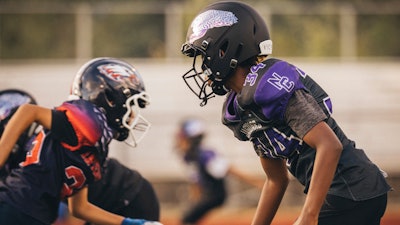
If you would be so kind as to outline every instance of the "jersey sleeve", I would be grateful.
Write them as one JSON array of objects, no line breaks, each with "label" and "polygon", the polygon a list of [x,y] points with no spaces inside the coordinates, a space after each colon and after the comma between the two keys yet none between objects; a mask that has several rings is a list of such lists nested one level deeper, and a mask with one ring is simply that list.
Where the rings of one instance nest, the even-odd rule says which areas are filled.
[{"label": "jersey sleeve", "polygon": [[[93,107],[92,105],[81,103],[65,102],[60,106],[56,108],[56,110],[64,113],[72,128],[75,134],[77,142],[73,143],[66,141],[71,138],[65,138],[61,140],[61,144],[66,148],[72,151],[78,150],[84,146],[94,146],[98,142],[102,135],[102,130],[101,126],[98,121],[99,117],[94,114]],[[73,135],[71,133],[66,135]]]},{"label": "jersey sleeve", "polygon": [[296,134],[302,139],[306,133],[318,123],[328,118],[324,112],[313,97],[305,91],[300,90],[295,92],[293,96],[290,100],[285,114],[285,119],[287,123]]},{"label": "jersey sleeve", "polygon": [[71,124],[63,111],[56,110],[52,110],[52,123],[51,131],[54,138],[69,145],[74,146],[78,144],[78,141],[74,130]]}]

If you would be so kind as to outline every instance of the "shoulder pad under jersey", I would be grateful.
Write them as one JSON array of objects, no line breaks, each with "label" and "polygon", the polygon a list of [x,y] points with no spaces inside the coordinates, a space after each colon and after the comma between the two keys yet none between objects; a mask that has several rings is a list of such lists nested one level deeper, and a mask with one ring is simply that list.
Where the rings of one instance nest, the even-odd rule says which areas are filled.
[{"label": "shoulder pad under jersey", "polygon": [[251,72],[247,75],[245,84],[241,93],[238,97],[239,104],[243,106],[255,104],[252,107],[260,108],[264,116],[268,119],[272,120],[279,119],[279,120],[283,119],[287,104],[290,98],[296,90],[305,88],[301,80],[301,72],[294,66],[284,61],[273,59],[269,59],[252,67]]},{"label": "shoulder pad under jersey", "polygon": [[83,146],[94,146],[98,141],[107,142],[111,141],[112,137],[112,130],[108,127],[106,117],[96,106],[89,102],[84,100],[75,100],[71,101],[65,102],[60,106],[56,108],[56,110],[63,111],[67,117],[73,128],[76,134],[78,141],[78,145],[74,146],[67,145],[66,143],[62,143],[64,147],[66,147],[73,151],[77,150]]}]

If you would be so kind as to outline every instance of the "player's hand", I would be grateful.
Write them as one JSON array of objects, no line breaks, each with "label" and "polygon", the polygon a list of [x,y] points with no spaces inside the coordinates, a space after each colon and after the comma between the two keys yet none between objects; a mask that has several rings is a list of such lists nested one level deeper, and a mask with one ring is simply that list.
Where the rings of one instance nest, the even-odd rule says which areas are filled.
[{"label": "player's hand", "polygon": [[120,225],[163,225],[162,223],[155,221],[150,221],[142,219],[135,219],[129,218],[125,218],[122,222],[122,224]]}]

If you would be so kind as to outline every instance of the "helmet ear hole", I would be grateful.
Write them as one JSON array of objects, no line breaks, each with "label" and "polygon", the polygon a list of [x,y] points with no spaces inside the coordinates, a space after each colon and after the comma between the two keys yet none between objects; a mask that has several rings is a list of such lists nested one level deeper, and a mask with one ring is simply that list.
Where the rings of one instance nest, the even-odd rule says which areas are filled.
[{"label": "helmet ear hole", "polygon": [[105,92],[105,98],[107,102],[107,103],[110,107],[114,107],[116,103],[115,102],[115,101],[112,91],[108,89],[106,89]]},{"label": "helmet ear hole", "polygon": [[229,45],[229,41],[225,41],[221,46],[219,50],[219,57],[222,58],[224,57],[227,51],[228,45]]}]

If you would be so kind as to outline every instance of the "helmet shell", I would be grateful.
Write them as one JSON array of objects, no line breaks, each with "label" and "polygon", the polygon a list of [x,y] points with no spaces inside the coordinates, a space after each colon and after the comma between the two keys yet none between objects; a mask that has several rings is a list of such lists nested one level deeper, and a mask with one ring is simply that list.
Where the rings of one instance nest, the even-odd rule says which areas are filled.
[{"label": "helmet shell", "polygon": [[34,97],[25,91],[18,89],[7,89],[0,91],[0,121],[8,120],[13,114],[17,108],[23,104],[37,104],[37,103]]},{"label": "helmet shell", "polygon": [[[145,91],[144,83],[141,76],[133,66],[126,62],[115,58],[104,57],[102,58],[96,58],[88,62],[82,66],[76,75],[71,88],[71,95],[91,102],[98,107],[105,113],[109,126],[120,133],[118,140],[122,140],[127,139],[128,131],[122,124],[122,118],[127,111],[126,100],[130,97]],[[138,102],[141,108],[145,107],[146,103],[144,102]]]},{"label": "helmet shell", "polygon": [[199,13],[192,22],[187,33],[186,42],[182,48],[183,53],[190,56],[194,56],[190,51],[196,50],[202,54],[204,58],[203,67],[210,69],[211,79],[213,80],[224,82],[232,72],[236,66],[257,55],[267,55],[272,53],[272,44],[268,29],[263,19],[258,12],[248,5],[240,2],[218,2],[208,6]]}]

